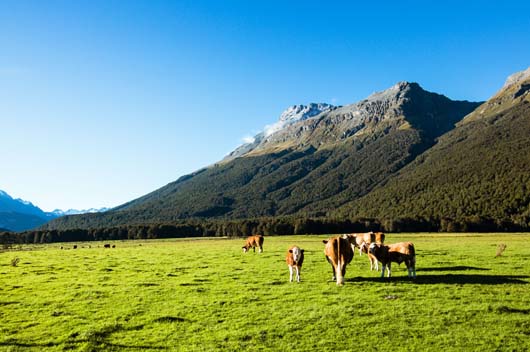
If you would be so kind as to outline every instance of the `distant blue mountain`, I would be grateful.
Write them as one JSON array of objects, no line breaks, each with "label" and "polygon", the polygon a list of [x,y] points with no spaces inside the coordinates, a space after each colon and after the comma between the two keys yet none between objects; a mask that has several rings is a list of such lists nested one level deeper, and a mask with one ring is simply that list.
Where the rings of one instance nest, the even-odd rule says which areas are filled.
[{"label": "distant blue mountain", "polygon": [[48,218],[47,217],[46,213],[36,206],[30,202],[20,199],[14,199],[8,194],[4,191],[0,190],[0,212],[15,212],[25,214],[33,215],[44,218]]},{"label": "distant blue mountain", "polygon": [[20,199],[14,199],[4,191],[0,190],[0,229],[5,229],[13,231],[25,231],[39,226],[53,219],[66,215],[79,214],[97,212],[102,212],[108,210],[108,208],[97,209],[79,210],[71,209],[64,211],[57,209],[52,212],[45,212],[30,202]]},{"label": "distant blue mountain", "polygon": [[24,231],[41,225],[56,217],[45,212],[30,202],[20,199],[14,199],[4,191],[0,190],[0,228],[3,228],[14,231]]}]

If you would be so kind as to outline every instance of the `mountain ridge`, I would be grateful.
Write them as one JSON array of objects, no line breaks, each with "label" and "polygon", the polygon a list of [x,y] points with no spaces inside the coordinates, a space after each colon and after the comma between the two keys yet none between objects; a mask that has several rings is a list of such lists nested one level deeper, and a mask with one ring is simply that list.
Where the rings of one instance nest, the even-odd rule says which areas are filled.
[{"label": "mountain ridge", "polygon": [[331,207],[339,206],[364,195],[376,186],[385,182],[396,172],[434,144],[437,137],[454,127],[456,123],[480,104],[466,101],[453,101],[442,95],[425,91],[417,83],[399,82],[385,91],[377,92],[356,103],[340,107],[332,107],[307,118],[297,120],[272,133],[255,145],[229,160],[224,160],[185,176],[157,190],[122,205],[106,213],[94,215],[68,216],[51,222],[44,228],[93,227],[172,221],[189,218],[214,218],[237,219],[288,215],[315,216],[325,216]]},{"label": "mountain ridge", "polygon": [[444,224],[442,231],[463,231],[480,228],[484,224],[494,224],[494,228],[530,228],[530,120],[530,69],[511,75],[505,85],[490,99],[460,121],[454,129],[440,137],[438,143],[400,171],[393,179],[364,197],[355,200],[344,209],[335,212],[335,216],[354,216],[396,219],[423,219]]}]

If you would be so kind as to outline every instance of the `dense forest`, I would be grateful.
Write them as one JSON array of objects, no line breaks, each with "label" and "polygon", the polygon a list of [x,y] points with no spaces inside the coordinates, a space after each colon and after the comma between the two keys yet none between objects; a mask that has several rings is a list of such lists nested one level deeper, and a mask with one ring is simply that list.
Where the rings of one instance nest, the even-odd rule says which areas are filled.
[{"label": "dense forest", "polygon": [[530,231],[530,222],[525,225],[511,222],[473,216],[456,221],[448,218],[439,219],[433,218],[401,218],[380,220],[367,218],[361,218],[354,220],[343,220],[335,218],[298,218],[290,217],[253,219],[249,220],[220,220],[206,221],[202,219],[183,220],[172,223],[118,226],[114,227],[86,229],[49,230],[35,230],[18,233],[8,232],[0,232],[0,243],[6,246],[17,244],[88,241],[173,238],[194,237],[245,237],[253,234],[274,235],[321,234],[335,234],[374,231],[397,232],[481,232],[504,231]]}]

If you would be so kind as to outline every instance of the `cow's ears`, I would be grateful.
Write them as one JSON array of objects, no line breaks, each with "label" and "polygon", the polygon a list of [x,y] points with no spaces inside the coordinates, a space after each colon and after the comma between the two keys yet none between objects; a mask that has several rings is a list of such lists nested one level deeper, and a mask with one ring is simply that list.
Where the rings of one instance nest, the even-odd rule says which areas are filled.
[{"label": "cow's ears", "polygon": [[304,253],[304,249],[301,249],[301,253]]},{"label": "cow's ears", "polygon": [[289,253],[292,253],[292,251],[293,250],[289,249]]},{"label": "cow's ears", "polygon": [[328,242],[328,240],[323,240],[322,242],[325,244],[329,243]]}]

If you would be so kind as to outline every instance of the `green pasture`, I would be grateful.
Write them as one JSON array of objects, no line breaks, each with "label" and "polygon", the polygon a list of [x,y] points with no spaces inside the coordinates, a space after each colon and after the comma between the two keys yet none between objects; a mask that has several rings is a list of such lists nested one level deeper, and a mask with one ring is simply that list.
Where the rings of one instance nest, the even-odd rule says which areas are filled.
[{"label": "green pasture", "polygon": [[[102,243],[74,243],[49,244],[7,249],[0,251],[0,351],[118,351],[161,350],[190,351],[260,351],[526,351],[530,349],[530,234],[389,234],[386,243],[409,240],[415,243],[417,254],[417,279],[408,279],[405,266],[393,264],[393,278],[380,279],[380,273],[370,272],[367,257],[356,254],[346,273],[346,284],[340,288],[331,280],[331,268],[324,258],[322,236],[265,237],[263,254],[242,252],[243,239],[191,239],[111,242],[116,248],[104,249]],[[288,283],[289,273],[284,261],[286,249],[294,243],[306,250],[301,283]],[[496,258],[497,246],[502,243],[508,247]]]}]

